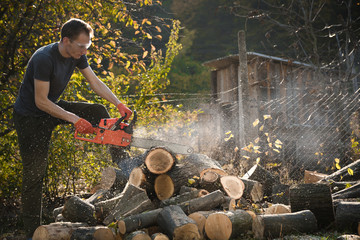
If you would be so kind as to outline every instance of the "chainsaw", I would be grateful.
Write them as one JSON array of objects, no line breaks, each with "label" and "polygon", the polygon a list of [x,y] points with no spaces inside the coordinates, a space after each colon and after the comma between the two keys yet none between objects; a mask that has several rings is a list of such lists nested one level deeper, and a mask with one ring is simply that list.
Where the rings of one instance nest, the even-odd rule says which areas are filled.
[{"label": "chainsaw", "polygon": [[81,140],[95,143],[100,144],[117,146],[126,148],[131,146],[145,149],[149,149],[153,147],[157,147],[161,146],[165,147],[174,153],[188,155],[194,152],[193,148],[186,145],[178,144],[160,140],[140,138],[133,136],[134,127],[137,120],[137,114],[134,110],[133,119],[129,124],[125,121],[126,115],[120,118],[105,118],[100,121],[98,125],[93,126],[94,130],[94,134],[89,134],[85,136],[80,136],[76,130],[75,133],[75,138]]}]

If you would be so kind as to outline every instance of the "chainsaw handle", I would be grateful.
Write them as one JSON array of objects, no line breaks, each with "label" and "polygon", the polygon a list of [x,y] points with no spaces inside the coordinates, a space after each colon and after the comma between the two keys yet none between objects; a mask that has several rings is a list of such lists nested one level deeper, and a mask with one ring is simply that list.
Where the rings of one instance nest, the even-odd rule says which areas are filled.
[{"label": "chainsaw handle", "polygon": [[127,117],[127,113],[125,113],[125,115],[118,119],[115,123],[110,129],[111,130],[117,130],[117,129],[122,121]]}]

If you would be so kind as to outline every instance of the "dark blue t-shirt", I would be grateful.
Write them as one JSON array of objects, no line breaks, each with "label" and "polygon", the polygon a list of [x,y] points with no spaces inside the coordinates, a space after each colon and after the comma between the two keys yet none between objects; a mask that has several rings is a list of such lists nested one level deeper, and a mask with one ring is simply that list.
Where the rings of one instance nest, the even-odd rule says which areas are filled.
[{"label": "dark blue t-shirt", "polygon": [[14,106],[16,113],[27,116],[38,116],[47,114],[35,106],[34,85],[34,79],[50,82],[50,88],[48,97],[52,102],[56,103],[67,85],[76,67],[80,69],[84,69],[89,66],[86,55],[82,55],[80,59],[69,58],[65,58],[59,53],[58,43],[52,43],[37,50],[30,59],[28,63],[23,81],[20,88],[19,93]]}]

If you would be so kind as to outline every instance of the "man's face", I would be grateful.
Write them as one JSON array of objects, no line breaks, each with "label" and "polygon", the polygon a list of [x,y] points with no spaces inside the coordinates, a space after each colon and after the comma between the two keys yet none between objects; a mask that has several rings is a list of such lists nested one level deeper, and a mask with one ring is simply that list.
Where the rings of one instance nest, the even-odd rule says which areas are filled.
[{"label": "man's face", "polygon": [[89,48],[91,44],[91,40],[89,36],[85,33],[80,33],[78,37],[75,39],[66,39],[68,40],[66,46],[66,53],[72,57],[76,59],[79,59],[81,56],[86,54],[87,53],[87,49]]}]

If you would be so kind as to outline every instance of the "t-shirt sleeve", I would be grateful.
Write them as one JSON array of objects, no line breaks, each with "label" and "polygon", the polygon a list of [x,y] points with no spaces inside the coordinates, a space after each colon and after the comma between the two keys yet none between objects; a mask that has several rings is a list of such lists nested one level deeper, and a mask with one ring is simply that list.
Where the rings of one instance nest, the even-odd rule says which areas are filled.
[{"label": "t-shirt sleeve", "polygon": [[79,69],[84,69],[88,67],[89,66],[87,57],[86,55],[82,55],[78,61],[76,65]]},{"label": "t-shirt sleeve", "polygon": [[50,79],[53,69],[53,64],[49,56],[48,56],[44,54],[37,54],[33,56],[32,62],[34,70],[34,79],[35,79],[43,81],[50,81]]}]

